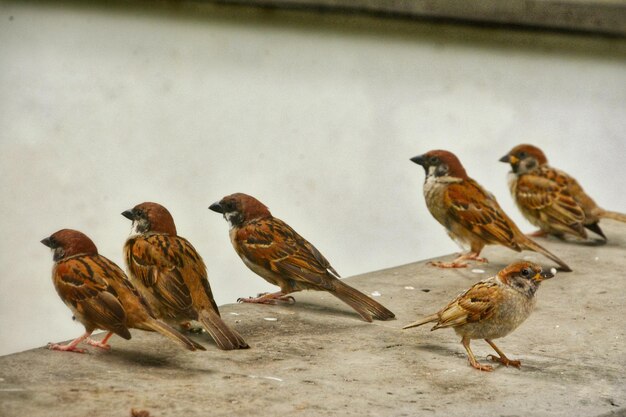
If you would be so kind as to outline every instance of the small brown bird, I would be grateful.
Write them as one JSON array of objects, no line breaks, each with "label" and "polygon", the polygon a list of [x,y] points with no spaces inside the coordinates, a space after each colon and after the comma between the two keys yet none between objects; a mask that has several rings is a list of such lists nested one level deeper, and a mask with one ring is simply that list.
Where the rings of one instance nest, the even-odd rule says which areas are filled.
[{"label": "small brown bird", "polygon": [[450,152],[442,150],[435,150],[415,157],[410,160],[424,167],[426,173],[424,192],[427,207],[436,220],[446,228],[451,238],[459,243],[470,247],[470,252],[461,255],[451,262],[432,262],[436,266],[446,268],[454,268],[467,267],[466,260],[474,260],[486,263],[486,259],[478,257],[485,245],[496,244],[504,246],[516,251],[529,250],[540,253],[557,263],[563,271],[571,271],[568,265],[550,252],[523,234],[511,219],[503,211],[492,194],[483,189],[479,184],[469,177],[457,157]]},{"label": "small brown bird", "polygon": [[563,172],[549,166],[547,159],[542,150],[532,145],[522,144],[517,146],[499,160],[511,164],[512,170],[508,177],[510,190],[516,203],[525,218],[540,229],[533,236],[544,236],[549,234],[561,238],[565,235],[572,235],[583,239],[587,238],[586,228],[601,236],[606,241],[606,237],[599,225],[600,218],[606,218],[626,222],[626,214],[619,213],[605,210],[599,207],[592,198],[587,195],[575,179]]},{"label": "small brown bird", "polygon": [[282,220],[272,216],[267,207],[253,197],[239,192],[225,197],[208,208],[223,215],[230,226],[230,238],[235,250],[247,267],[270,283],[279,286],[281,291],[256,298],[239,299],[243,302],[273,304],[278,300],[294,301],[288,294],[302,290],[327,291],[352,307],[366,321],[371,322],[373,318],[380,320],[388,320],[396,317],[393,313],[369,297],[341,281],[339,275],[322,254],[313,246]]},{"label": "small brown bird", "polygon": [[480,281],[456,298],[440,311],[404,327],[406,329],[432,322],[437,322],[431,331],[442,328],[452,327],[458,335],[462,336],[461,342],[467,352],[471,366],[482,371],[493,371],[492,366],[479,364],[470,347],[470,340],[475,339],[484,339],[496,352],[499,356],[488,355],[491,360],[507,366],[511,365],[519,368],[522,363],[518,360],[511,360],[493,343],[493,339],[504,337],[510,333],[526,320],[533,310],[536,302],[535,294],[542,280],[552,278],[554,273],[542,272],[541,266],[528,262],[520,262],[509,265],[499,272],[496,276]]},{"label": "small brown bird", "polygon": [[[83,341],[89,344],[107,350],[111,349],[107,342],[114,333],[125,339],[131,339],[130,328],[159,332],[189,350],[205,349],[154,317],[146,302],[119,267],[108,259],[98,254],[95,244],[84,234],[75,230],[63,229],[40,241],[46,246],[52,249],[54,264],[52,275],[54,285],[60,297],[73,313],[75,318],[85,326],[86,332],[67,345],[49,344],[48,349],[82,353],[86,351],[76,346]],[[90,339],[90,335],[97,329],[109,331],[101,342]]]},{"label": "small brown bird", "polygon": [[237,332],[227,326],[220,316],[218,307],[214,300],[207,276],[206,268],[202,259],[190,242],[177,235],[176,228],[172,217],[167,209],[156,203],[145,202],[121,214],[133,222],[131,235],[125,243],[124,252],[130,278],[146,298],[157,317],[172,323],[178,323],[185,327],[189,327],[189,320],[199,320],[220,349],[227,350],[248,348],[249,346]]}]

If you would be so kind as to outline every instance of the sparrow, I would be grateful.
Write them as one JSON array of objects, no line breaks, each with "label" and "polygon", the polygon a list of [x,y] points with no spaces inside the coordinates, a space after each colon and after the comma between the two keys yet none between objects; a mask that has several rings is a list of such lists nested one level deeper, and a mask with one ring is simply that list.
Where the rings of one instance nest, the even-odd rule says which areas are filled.
[{"label": "sparrow", "polygon": [[515,224],[500,207],[494,196],[469,177],[457,157],[450,152],[443,150],[434,150],[421,155],[413,157],[411,161],[424,167],[426,174],[424,189],[426,204],[433,217],[446,228],[451,238],[461,244],[470,247],[469,252],[461,255],[451,262],[431,262],[435,266],[446,268],[456,268],[467,267],[466,260],[474,260],[487,263],[487,260],[478,256],[485,245],[496,244],[504,246],[516,251],[529,250],[540,253],[557,263],[563,271],[572,271],[562,260],[523,234]]},{"label": "sparrow", "polygon": [[540,229],[532,236],[540,236],[553,235],[562,239],[566,235],[572,235],[583,239],[587,238],[586,228],[599,235],[606,241],[606,237],[599,225],[600,218],[606,218],[626,222],[626,214],[605,210],[599,207],[592,198],[588,196],[576,180],[564,172],[549,166],[547,159],[543,152],[535,146],[527,144],[522,144],[515,147],[499,160],[502,162],[509,163],[512,169],[508,176],[509,188],[517,205],[524,216],[528,220]]},{"label": "sparrow", "polygon": [[224,350],[243,349],[249,347],[242,337],[222,320],[208,281],[206,266],[195,248],[185,238],[178,236],[173,218],[166,208],[156,203],[144,202],[121,214],[132,221],[132,231],[124,246],[124,256],[130,278],[147,300],[157,317],[171,323],[178,323],[187,329],[191,320],[198,320],[214,340],[219,348]]},{"label": "sparrow", "polygon": [[480,364],[476,359],[470,347],[470,340],[475,339],[484,339],[496,352],[499,356],[489,355],[489,359],[507,366],[511,365],[519,368],[522,363],[518,360],[511,360],[493,343],[493,339],[504,337],[510,333],[526,320],[533,310],[536,303],[535,295],[541,281],[554,277],[553,272],[542,272],[541,266],[528,262],[518,262],[510,265],[498,272],[496,276],[480,281],[461,294],[439,311],[406,326],[402,329],[415,327],[432,322],[436,323],[431,330],[452,327],[458,335],[462,337],[461,342],[467,352],[470,365],[475,368],[482,371],[493,371],[493,366]]},{"label": "sparrow", "polygon": [[[55,288],[60,297],[73,313],[75,318],[85,326],[85,333],[66,345],[49,343],[48,349],[83,353],[87,351],[76,346],[83,341],[98,348],[110,350],[109,340],[114,333],[125,339],[131,339],[130,328],[158,332],[192,351],[206,349],[154,317],[149,306],[121,269],[114,263],[98,253],[96,246],[91,239],[79,231],[63,228],[40,242],[52,249],[54,263],[52,277]],[[92,332],[97,329],[101,329],[108,332],[101,342],[90,339]]]},{"label": "sparrow", "polygon": [[235,250],[247,267],[270,283],[280,287],[280,291],[255,298],[243,298],[238,301],[252,303],[275,304],[277,300],[294,302],[293,297],[286,295],[303,290],[327,291],[351,307],[367,322],[371,322],[373,318],[380,320],[388,320],[395,317],[394,313],[369,297],[343,282],[337,272],[317,249],[287,224],[272,215],[266,206],[252,196],[240,193],[236,193],[225,197],[208,208],[222,214],[230,226],[230,239]]}]

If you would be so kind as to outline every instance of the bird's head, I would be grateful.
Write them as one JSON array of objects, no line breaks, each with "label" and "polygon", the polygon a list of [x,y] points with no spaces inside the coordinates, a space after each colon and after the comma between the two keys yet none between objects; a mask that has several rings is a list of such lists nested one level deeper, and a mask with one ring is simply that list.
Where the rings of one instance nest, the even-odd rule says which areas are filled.
[{"label": "bird's head", "polygon": [[177,235],[175,224],[173,218],[167,209],[159,204],[151,202],[145,202],[135,206],[134,208],[127,210],[121,213],[125,217],[132,221],[132,230],[131,235],[151,233],[167,234],[173,236]]},{"label": "bird's head", "polygon": [[96,246],[91,239],[84,234],[78,231],[70,229],[62,229],[47,237],[41,240],[41,243],[50,248],[53,252],[53,259],[55,262],[79,255],[94,255],[98,253]]},{"label": "bird's head", "polygon": [[554,269],[544,272],[542,267],[540,265],[525,261],[511,264],[499,272],[497,276],[501,282],[522,293],[530,297],[533,297],[539,285],[543,280],[553,278],[556,272]]},{"label": "bird's head", "polygon": [[451,152],[443,150],[432,150],[424,154],[413,157],[411,161],[419,165],[423,166],[427,177],[432,176],[438,177],[447,176],[456,178],[467,179],[468,177],[466,171],[457,157]]},{"label": "bird's head", "polygon": [[209,206],[209,209],[215,212],[223,214],[224,218],[227,220],[231,227],[237,227],[248,221],[271,217],[271,214],[267,207],[255,198],[246,194],[240,193],[236,193],[227,196]]},{"label": "bird's head", "polygon": [[547,159],[542,150],[535,146],[527,144],[522,144],[515,147],[499,160],[500,162],[509,163],[511,166],[514,173],[521,174],[528,172],[540,166],[547,164]]}]

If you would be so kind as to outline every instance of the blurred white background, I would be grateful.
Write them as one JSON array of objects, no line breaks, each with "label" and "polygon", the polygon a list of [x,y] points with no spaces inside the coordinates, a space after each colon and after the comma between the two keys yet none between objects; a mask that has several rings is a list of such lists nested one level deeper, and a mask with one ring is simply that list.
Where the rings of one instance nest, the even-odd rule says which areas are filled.
[{"label": "blurred white background", "polygon": [[61,228],[76,228],[91,236],[102,254],[123,266],[122,247],[131,225],[120,213],[142,201],[156,201],[167,207],[175,218],[179,234],[189,239],[205,259],[218,304],[234,302],[236,298],[276,289],[246,269],[229,244],[227,223],[206,207],[228,193],[245,192],[255,196],[319,248],[344,277],[450,253],[458,249],[427,211],[422,196],[423,170],[408,159],[436,147],[457,152],[470,175],[491,191],[523,230],[532,230],[515,209],[506,186],[507,167],[497,160],[520,141],[541,145],[554,165],[574,174],[603,207],[625,211],[626,101],[626,48],[623,40],[534,32],[517,32],[365,18],[210,7],[197,14],[187,11],[151,12],[135,9],[2,3],[0,7],[0,226],[4,236],[0,241],[0,355],[74,337],[84,331],[57,296],[51,281],[52,254],[38,241]]}]

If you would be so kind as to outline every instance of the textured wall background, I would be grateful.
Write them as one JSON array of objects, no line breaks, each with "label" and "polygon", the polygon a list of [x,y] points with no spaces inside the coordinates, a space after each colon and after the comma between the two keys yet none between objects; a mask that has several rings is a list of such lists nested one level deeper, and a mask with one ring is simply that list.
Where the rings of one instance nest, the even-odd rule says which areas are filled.
[{"label": "textured wall background", "polygon": [[496,160],[522,140],[541,144],[554,164],[574,174],[606,208],[626,210],[624,157],[626,149],[626,45],[624,40],[449,26],[364,18],[212,7],[195,14],[187,10],[160,12],[135,9],[1,3],[0,7],[0,186],[1,238],[0,243],[0,355],[72,337],[82,331],[55,293],[50,279],[51,255],[38,241],[62,227],[77,228],[91,236],[103,254],[122,265],[121,248],[131,226],[119,213],[144,200],[158,201],[171,210],[180,234],[188,238],[205,258],[218,303],[234,302],[237,297],[275,289],[246,269],[230,247],[226,222],[206,207],[226,194],[241,191],[257,196],[275,213],[315,244],[345,277],[458,250],[425,208],[422,195],[423,171],[408,158],[433,148],[447,148],[459,154],[470,174],[492,192],[524,230],[532,230],[514,208],[504,179],[508,168]]}]

